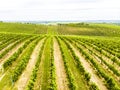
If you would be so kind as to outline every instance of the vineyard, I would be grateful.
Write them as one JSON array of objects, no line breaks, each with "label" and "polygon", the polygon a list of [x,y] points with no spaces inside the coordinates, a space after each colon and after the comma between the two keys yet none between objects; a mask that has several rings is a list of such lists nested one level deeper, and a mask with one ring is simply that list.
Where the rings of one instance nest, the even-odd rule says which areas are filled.
[{"label": "vineyard", "polygon": [[[120,40],[119,36],[120,28],[119,26],[118,31],[116,29],[118,26],[114,28],[113,26],[109,27],[105,25],[102,30],[107,30],[105,31],[100,31],[101,28],[100,25],[96,25],[95,27],[83,25],[77,25],[71,24],[67,25],[51,26],[40,25],[36,26],[32,25],[24,26],[23,32],[19,29],[17,33],[17,25],[12,32],[7,29],[3,32],[1,27],[7,27],[0,24],[0,61],[0,90],[120,90]],[[83,31],[79,30],[80,32],[76,34],[78,31],[75,32],[71,31],[74,28],[78,29],[78,27],[83,28]],[[35,29],[35,30],[29,32],[30,28],[40,28],[40,30]],[[98,31],[93,32],[96,27]],[[117,32],[112,33],[115,29]],[[89,28],[88,31],[84,28]],[[24,30],[26,27],[28,31]],[[65,35],[66,33],[71,35]],[[70,31],[68,30],[73,27]],[[10,27],[14,25],[11,24]],[[18,24],[21,26],[23,24]],[[45,30],[46,31],[42,31],[42,29]],[[40,34],[35,34],[38,32]],[[83,35],[78,35],[80,33]]]}]

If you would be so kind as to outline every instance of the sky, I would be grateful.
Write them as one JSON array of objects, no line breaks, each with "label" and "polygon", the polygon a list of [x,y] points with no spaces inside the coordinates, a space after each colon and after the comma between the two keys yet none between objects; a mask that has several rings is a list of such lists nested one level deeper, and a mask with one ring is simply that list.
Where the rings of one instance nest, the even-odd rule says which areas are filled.
[{"label": "sky", "polygon": [[29,21],[35,21],[33,20],[40,21],[55,21],[59,20],[63,21],[70,20],[120,20],[120,0],[1,0],[0,3],[0,20],[4,21],[8,20],[9,21]]}]

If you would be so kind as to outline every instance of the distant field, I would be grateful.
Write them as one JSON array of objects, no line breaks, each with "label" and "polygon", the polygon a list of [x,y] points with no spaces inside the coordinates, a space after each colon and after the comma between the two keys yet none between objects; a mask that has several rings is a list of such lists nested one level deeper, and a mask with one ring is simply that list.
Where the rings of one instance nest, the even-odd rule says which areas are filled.
[{"label": "distant field", "polygon": [[28,24],[14,23],[0,23],[0,32],[5,32],[18,33],[23,33],[34,34],[38,34],[47,33],[47,26],[42,25]]},{"label": "distant field", "polygon": [[[48,34],[49,32],[49,30],[56,33],[56,34],[69,35],[81,35],[96,36],[118,36],[119,38],[120,34],[120,26],[112,24],[91,24],[93,23],[88,24],[82,23],[74,24],[70,23],[72,24],[66,24],[50,25],[44,25],[28,24],[12,23],[0,23],[0,32],[4,32],[19,33],[35,34]],[[52,29],[52,30],[49,29],[53,28]]]},{"label": "distant field", "polygon": [[91,23],[87,24],[83,23],[75,24],[71,23],[71,24],[46,25],[25,24],[15,23],[0,23],[0,90],[120,90],[120,26],[115,25],[111,24],[93,24]]}]

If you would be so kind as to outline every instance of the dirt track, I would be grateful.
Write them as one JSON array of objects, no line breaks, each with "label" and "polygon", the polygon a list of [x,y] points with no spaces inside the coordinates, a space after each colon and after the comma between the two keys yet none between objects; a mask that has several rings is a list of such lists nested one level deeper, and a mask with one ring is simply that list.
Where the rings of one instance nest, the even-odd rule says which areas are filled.
[{"label": "dirt track", "polygon": [[38,54],[39,56],[40,47],[41,47],[44,40],[43,38],[36,46],[31,56],[29,61],[25,70],[20,77],[18,81],[17,83],[16,81],[15,88],[17,88],[19,90],[24,90],[27,83],[29,79],[33,69],[37,60]]},{"label": "dirt track", "polygon": [[61,53],[59,47],[59,46],[56,39],[54,39],[54,58],[56,70],[56,74],[57,78],[56,76],[57,80],[56,83],[57,81],[57,89],[60,90],[69,90],[67,83],[69,83],[67,81],[67,77],[65,71],[64,64],[62,60]]}]

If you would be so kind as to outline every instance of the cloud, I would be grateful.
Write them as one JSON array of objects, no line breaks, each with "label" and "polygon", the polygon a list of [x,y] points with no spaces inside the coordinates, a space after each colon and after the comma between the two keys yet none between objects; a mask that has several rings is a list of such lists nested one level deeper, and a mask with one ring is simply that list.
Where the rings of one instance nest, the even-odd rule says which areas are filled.
[{"label": "cloud", "polygon": [[120,19],[120,4],[119,6],[120,0],[2,0],[0,4],[0,19],[3,20],[72,20],[94,19]]},{"label": "cloud", "polygon": [[104,0],[63,0],[60,2],[69,3],[93,3],[102,1]]}]

